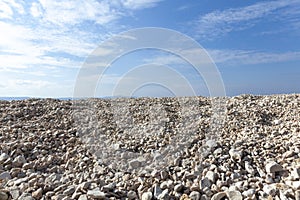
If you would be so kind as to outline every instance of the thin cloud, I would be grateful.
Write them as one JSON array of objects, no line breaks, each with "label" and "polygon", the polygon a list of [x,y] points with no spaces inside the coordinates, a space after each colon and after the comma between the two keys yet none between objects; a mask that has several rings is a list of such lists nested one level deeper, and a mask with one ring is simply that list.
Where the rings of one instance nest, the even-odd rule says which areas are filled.
[{"label": "thin cloud", "polygon": [[290,15],[290,10],[294,9],[293,6],[299,5],[299,1],[293,0],[279,0],[277,1],[270,1],[260,2],[249,6],[237,8],[232,8],[221,11],[214,11],[199,17],[193,24],[196,28],[196,33],[199,37],[208,39],[212,39],[226,34],[233,31],[237,31],[246,29],[251,27],[260,22],[260,20],[266,18],[266,17],[283,15],[282,10],[285,9],[285,15]]},{"label": "thin cloud", "polygon": [[[241,66],[244,65],[252,65],[259,64],[274,63],[294,61],[300,61],[300,52],[287,52],[275,53],[265,52],[253,51],[239,50],[217,49],[210,49],[206,51],[212,59],[212,61],[218,64],[235,65]],[[159,63],[159,64],[172,66],[173,65],[187,65],[188,63],[180,57],[173,55],[159,55],[151,58],[144,59],[144,63]],[[185,52],[192,55],[199,56],[191,50],[190,52]]]},{"label": "thin cloud", "polygon": [[255,51],[233,50],[208,50],[209,53],[213,59],[215,63],[223,64],[236,65],[251,65],[258,64],[275,63],[293,61],[299,61],[300,59],[300,52],[287,52],[279,53],[259,52]]},{"label": "thin cloud", "polygon": [[155,7],[158,3],[162,1],[163,0],[124,0],[126,1],[121,1],[123,5],[126,9],[136,10],[148,8]]}]

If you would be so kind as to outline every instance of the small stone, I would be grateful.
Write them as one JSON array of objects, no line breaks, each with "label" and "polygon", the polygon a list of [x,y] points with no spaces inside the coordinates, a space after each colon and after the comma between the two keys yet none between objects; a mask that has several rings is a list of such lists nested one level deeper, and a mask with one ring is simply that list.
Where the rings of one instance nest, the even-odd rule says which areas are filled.
[{"label": "small stone", "polygon": [[164,170],[163,170],[160,172],[160,176],[162,180],[166,180],[168,177],[168,172]]},{"label": "small stone", "polygon": [[30,195],[32,194],[27,193],[23,193],[19,198],[21,200],[36,200]]},{"label": "small stone", "polygon": [[83,194],[79,196],[78,200],[88,200],[87,195],[85,194]]},{"label": "small stone", "polygon": [[32,197],[34,197],[36,199],[41,199],[43,194],[43,192],[42,188],[39,188],[39,189],[35,191],[32,193]]},{"label": "small stone", "polygon": [[130,200],[137,199],[137,195],[136,192],[131,190],[131,192],[130,190],[127,194],[128,199]]},{"label": "small stone", "polygon": [[255,170],[254,169],[249,163],[249,162],[246,161],[245,164],[245,168],[248,173],[253,176],[255,174]]},{"label": "small stone", "polygon": [[70,187],[65,190],[64,190],[63,194],[67,196],[68,196],[72,195],[75,191],[75,186],[72,186]]},{"label": "small stone", "polygon": [[234,160],[241,161],[242,157],[243,152],[242,154],[242,152],[235,149],[230,149],[229,152],[229,154],[233,161]]},{"label": "small stone", "polygon": [[292,184],[294,189],[296,190],[300,189],[300,181],[293,181],[293,183]]},{"label": "small stone", "polygon": [[137,160],[133,160],[129,162],[129,165],[131,169],[136,169],[140,167],[141,166],[141,162]]},{"label": "small stone", "polygon": [[88,190],[87,195],[88,197],[98,199],[105,199],[105,193],[101,192],[98,188],[93,190]]},{"label": "small stone", "polygon": [[204,179],[200,180],[199,186],[200,184],[200,189],[203,190],[205,188],[210,188],[212,184],[210,180],[206,177]]},{"label": "small stone", "polygon": [[284,193],[284,192],[280,190],[279,193],[280,200],[288,200],[288,199]]},{"label": "small stone", "polygon": [[88,189],[90,187],[91,183],[92,182],[84,182],[82,183],[78,186],[76,190],[79,190],[84,191]]},{"label": "small stone", "polygon": [[4,163],[9,157],[6,153],[2,153],[0,156],[0,163]]},{"label": "small stone", "polygon": [[182,188],[183,190],[183,185],[182,184],[178,184],[174,186],[174,191],[177,192],[181,192]]},{"label": "small stone", "polygon": [[10,180],[12,178],[9,172],[4,172],[0,174],[0,180]]},{"label": "small stone", "polygon": [[300,190],[297,190],[295,193],[295,198],[296,200],[300,200]]},{"label": "small stone", "polygon": [[154,192],[154,197],[157,198],[158,198],[158,196],[162,193],[162,189],[156,184],[154,187],[154,191],[153,194]]},{"label": "small stone", "polygon": [[163,189],[163,190],[168,188],[168,183],[169,182],[165,181],[160,184],[160,188]]},{"label": "small stone", "polygon": [[33,168],[33,164],[31,163],[26,163],[23,165],[23,169],[27,170],[28,169],[32,169]]},{"label": "small stone", "polygon": [[13,166],[18,167],[22,167],[24,163],[25,165],[26,161],[26,160],[24,156],[22,155],[20,155],[16,157],[13,161]]},{"label": "small stone", "polygon": [[192,191],[189,196],[190,199],[193,200],[200,200],[201,195],[200,194],[198,191]]},{"label": "small stone", "polygon": [[[190,200],[189,196],[187,194],[183,194],[180,198],[179,200]],[[177,192],[177,194],[178,194],[178,193]],[[176,195],[176,194],[175,193],[175,195]]]},{"label": "small stone", "polygon": [[270,173],[274,173],[278,172],[283,171],[283,170],[282,166],[275,162],[276,161],[272,161],[266,164],[266,172]]},{"label": "small stone", "polygon": [[9,198],[9,194],[8,196],[7,192],[3,191],[0,191],[0,200],[8,200]]},{"label": "small stone", "polygon": [[293,180],[300,179],[300,168],[294,168],[291,172],[292,181]]},{"label": "small stone", "polygon": [[110,184],[103,186],[102,189],[104,192],[108,192],[114,190],[114,189],[116,186],[116,184],[114,183],[110,183]]},{"label": "small stone", "polygon": [[245,191],[242,193],[245,197],[252,197],[255,193],[256,192],[255,189],[249,189]]},{"label": "small stone", "polygon": [[80,192],[77,193],[76,191],[72,194],[71,199],[78,199],[79,197],[82,193]]},{"label": "small stone", "polygon": [[279,119],[277,119],[273,121],[274,126],[275,125],[278,125],[282,123],[283,122]]},{"label": "small stone", "polygon": [[211,199],[212,200],[220,200],[226,196],[226,193],[224,192],[221,192],[214,194]]},{"label": "small stone", "polygon": [[275,185],[273,184],[271,185],[264,185],[263,190],[267,195],[275,196],[276,194],[277,189]]},{"label": "small stone", "polygon": [[208,196],[205,194],[203,194],[200,199],[201,200],[209,200]]},{"label": "small stone", "polygon": [[208,171],[205,176],[205,177],[213,183],[215,183],[218,177],[218,174],[212,171]]},{"label": "small stone", "polygon": [[158,197],[159,200],[169,200],[170,198],[168,189],[165,189]]},{"label": "small stone", "polygon": [[227,191],[227,196],[229,199],[230,200],[242,200],[243,199],[242,195],[239,191],[235,190],[231,191]]},{"label": "small stone", "polygon": [[151,200],[152,198],[152,193],[150,192],[146,192],[142,194],[142,198],[140,199],[145,200]]},{"label": "small stone", "polygon": [[10,190],[10,193],[13,199],[18,199],[20,195],[20,190],[18,189],[14,189]]}]

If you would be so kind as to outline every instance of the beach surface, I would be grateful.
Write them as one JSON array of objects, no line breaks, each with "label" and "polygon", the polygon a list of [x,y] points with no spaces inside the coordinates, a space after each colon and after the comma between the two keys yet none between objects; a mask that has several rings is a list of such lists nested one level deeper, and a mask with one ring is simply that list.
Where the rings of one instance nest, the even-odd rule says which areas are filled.
[{"label": "beach surface", "polygon": [[25,200],[46,199],[57,200],[80,199],[141,199],[145,200],[158,199],[213,200],[229,199],[233,200],[246,199],[293,199],[300,200],[300,94],[262,96],[244,95],[222,98],[194,97],[162,98],[128,98],[75,100],[31,99],[12,101],[0,101],[0,200],[15,199]]}]

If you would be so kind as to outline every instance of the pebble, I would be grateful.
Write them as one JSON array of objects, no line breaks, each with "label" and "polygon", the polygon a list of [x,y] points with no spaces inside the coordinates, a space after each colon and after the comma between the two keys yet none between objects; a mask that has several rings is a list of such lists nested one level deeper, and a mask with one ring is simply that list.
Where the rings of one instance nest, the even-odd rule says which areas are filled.
[{"label": "pebble", "polygon": [[152,198],[152,192],[146,192],[142,194],[142,198],[140,199],[145,200],[151,200]]},{"label": "pebble", "polygon": [[9,157],[6,153],[1,153],[0,156],[0,164],[5,162]]},{"label": "pebble", "polygon": [[276,185],[272,184],[270,185],[264,185],[263,190],[266,194],[271,196],[275,196],[277,190]]},{"label": "pebble", "polygon": [[105,197],[105,193],[101,192],[99,189],[96,189],[92,190],[88,190],[87,192],[87,196],[91,198],[100,199],[105,199],[106,195]]},{"label": "pebble", "polygon": [[220,192],[215,194],[214,194],[211,199],[212,200],[220,200],[225,197],[226,197],[226,193],[224,192]]},{"label": "pebble", "polygon": [[83,194],[79,196],[78,200],[88,200],[88,199],[87,195]]},{"label": "pebble", "polygon": [[130,200],[137,199],[137,195],[135,191],[129,191],[127,194],[128,199]]},{"label": "pebble", "polygon": [[234,160],[239,161],[242,159],[242,152],[238,150],[234,149],[230,149],[229,152],[230,157]]},{"label": "pebble", "polygon": [[[64,101],[49,99],[40,99],[5,102],[0,100],[0,141],[6,144],[0,146],[0,185],[9,192],[14,199],[47,199],[58,200],[79,199],[83,200],[92,199],[161,199],[165,200],[174,199],[241,199],[241,195],[246,199],[299,199],[300,181],[300,164],[299,153],[300,137],[299,132],[300,94],[288,95],[257,96],[245,95],[224,98],[227,108],[224,127],[218,130],[218,135],[207,137],[206,131],[210,129],[211,111],[211,99],[203,97],[154,98],[118,99],[122,106],[116,107],[111,99],[95,99],[86,101],[95,103],[97,110],[95,114],[98,122],[94,124],[87,111],[89,106],[83,107],[79,114],[83,116],[82,120],[86,122],[79,126],[74,118],[74,101]],[[165,112],[164,118],[160,116],[160,112],[154,109],[156,104],[163,105],[159,110]],[[180,152],[175,152],[181,142],[187,142]],[[156,127],[151,124],[151,118],[156,119]],[[188,134],[182,141],[181,133]],[[180,104],[181,99],[189,104]],[[120,119],[115,117],[115,113],[120,114]],[[135,124],[127,123],[130,118]],[[118,155],[113,154],[118,151],[123,152]],[[157,152],[153,158],[151,152]]]},{"label": "pebble", "polygon": [[242,195],[239,191],[235,190],[231,191],[227,191],[226,194],[229,199],[230,200],[242,200],[243,199]]},{"label": "pebble", "polygon": [[192,191],[189,196],[190,199],[193,200],[200,200],[201,195],[200,194],[198,191]]},{"label": "pebble", "polygon": [[295,198],[296,200],[300,200],[300,190],[297,190],[295,193]]},{"label": "pebble", "polygon": [[32,197],[34,197],[36,199],[41,199],[43,194],[43,192],[42,188],[39,188],[39,189],[35,191],[32,193]]},{"label": "pebble", "polygon": [[275,162],[276,161],[272,161],[266,164],[266,172],[271,173],[279,172],[283,170],[282,166]]},{"label": "pebble", "polygon": [[180,191],[184,188],[182,184],[178,184],[174,186],[174,191],[177,192],[182,192]]},{"label": "pebble", "polygon": [[292,178],[292,180],[300,179],[300,168],[294,168],[291,172],[291,174],[290,174]]},{"label": "pebble", "polygon": [[212,184],[210,180],[206,177],[204,179],[200,180],[199,187],[200,185],[200,190],[203,190],[205,188],[210,188]]},{"label": "pebble", "polygon": [[249,189],[245,191],[242,193],[243,196],[251,198],[249,197],[251,197],[256,193],[255,189]]},{"label": "pebble", "polygon": [[2,172],[0,175],[0,180],[10,180],[12,178],[9,172]]},{"label": "pebble", "polygon": [[169,200],[170,198],[169,191],[170,190],[167,189],[163,190],[163,191],[158,197],[159,200]]},{"label": "pebble", "polygon": [[218,177],[217,173],[216,173],[212,171],[208,171],[205,176],[205,177],[213,183],[215,183]]},{"label": "pebble", "polygon": [[13,166],[18,167],[22,167],[24,163],[25,165],[26,161],[26,160],[24,156],[22,155],[20,155],[16,157],[13,161]]},{"label": "pebble", "polygon": [[8,200],[9,198],[9,197],[7,193],[8,192],[0,191],[0,192],[0,200]]}]

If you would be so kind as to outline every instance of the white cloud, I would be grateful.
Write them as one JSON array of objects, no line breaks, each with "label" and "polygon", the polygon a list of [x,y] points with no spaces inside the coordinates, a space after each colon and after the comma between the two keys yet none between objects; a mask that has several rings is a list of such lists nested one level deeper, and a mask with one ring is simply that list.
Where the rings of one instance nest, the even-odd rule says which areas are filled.
[{"label": "white cloud", "polygon": [[[273,63],[293,61],[297,60],[300,61],[300,52],[289,52],[273,53],[267,52],[251,51],[239,50],[217,49],[210,49],[206,51],[212,59],[213,62],[219,64],[223,64],[236,65],[240,66],[250,64],[258,64]],[[170,65],[168,66],[177,65],[187,65],[188,63],[180,57],[173,55],[169,55],[158,55],[151,58],[144,59],[144,63],[158,63],[162,65]],[[200,57],[199,52],[194,53],[192,49],[188,51],[183,53],[186,55],[188,54]],[[204,59],[202,64],[204,63],[205,60]]]},{"label": "white cloud", "polygon": [[209,53],[213,59],[215,63],[228,64],[232,65],[236,65],[259,64],[274,63],[291,61],[300,60],[300,52],[288,52],[278,53],[260,52],[254,51],[234,50],[208,50]]},{"label": "white cloud", "polygon": [[[63,96],[56,91],[61,91],[71,97],[72,92],[71,82],[61,90],[62,80],[67,80],[74,79],[77,70],[81,65],[84,60],[97,46],[101,41],[114,34],[114,29],[108,26],[117,21],[120,17],[133,14],[132,10],[145,8],[155,6],[157,1],[138,1],[135,6],[133,2],[127,2],[119,0],[110,1],[108,0],[99,1],[93,0],[68,0],[64,1],[54,0],[35,0],[30,2],[14,0],[2,0],[0,3],[0,28],[1,32],[0,43],[0,75],[1,84],[6,86],[5,90],[1,90],[0,93],[10,96],[15,96],[14,94],[38,94],[43,94],[43,90],[37,90],[29,91],[36,85],[46,86],[45,82],[30,82],[31,78],[35,78],[39,77],[45,79],[45,75],[49,74],[48,78],[54,81],[55,84],[47,85],[53,89],[43,95]],[[102,49],[98,53],[102,55],[110,53],[108,49]],[[59,80],[53,80],[60,75]],[[134,6],[131,8],[126,8],[130,5]],[[89,23],[87,28],[85,22]],[[12,86],[7,86],[8,82]],[[23,82],[19,80],[28,80]],[[28,86],[26,90],[25,85]]]},{"label": "white cloud", "polygon": [[13,14],[13,10],[11,8],[8,4],[4,2],[0,2],[0,19],[2,18],[6,19],[5,18],[11,19],[9,18],[12,18]]},{"label": "white cloud", "polygon": [[40,17],[43,13],[41,6],[41,5],[36,2],[33,2],[30,9],[30,12],[33,17]]},{"label": "white cloud", "polygon": [[11,0],[2,0],[0,3],[0,20],[1,18],[12,19],[13,15],[14,15],[14,11],[20,14],[24,14],[24,12],[25,12],[22,4],[18,3],[15,2],[17,1]]},{"label": "white cloud", "polygon": [[214,11],[202,16],[197,20],[193,24],[195,25],[197,34],[199,37],[203,37],[208,39],[212,39],[233,31],[246,29],[256,24],[261,19],[268,16],[268,17],[272,16],[276,17],[276,14],[281,15],[275,12],[285,8],[292,9],[294,5],[300,4],[298,0],[279,0],[275,1],[270,1],[260,2],[249,6],[237,8],[232,8],[221,11]]},{"label": "white cloud", "polygon": [[93,21],[99,24],[105,24],[114,20],[119,17],[119,12],[111,8],[109,3],[105,1],[87,0],[67,0],[63,1],[53,0],[39,0],[40,3],[44,11],[43,19],[54,24],[59,25],[72,25],[79,24],[84,21],[88,20]]},{"label": "white cloud", "polygon": [[148,8],[153,7],[157,5],[157,3],[161,2],[163,0],[125,0],[121,2],[123,3],[121,4],[123,4],[125,8],[135,10]]}]

